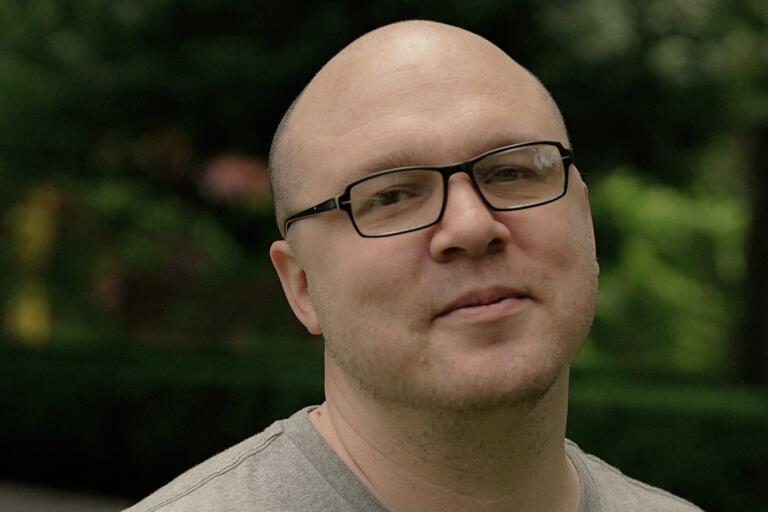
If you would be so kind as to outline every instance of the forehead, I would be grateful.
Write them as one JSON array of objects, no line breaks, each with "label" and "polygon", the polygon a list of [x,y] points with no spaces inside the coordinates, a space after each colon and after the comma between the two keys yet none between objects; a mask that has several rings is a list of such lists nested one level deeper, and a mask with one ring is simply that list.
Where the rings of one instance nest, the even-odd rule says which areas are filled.
[{"label": "forehead", "polygon": [[296,158],[298,181],[303,184],[296,192],[302,202],[317,200],[339,193],[344,184],[365,174],[392,167],[424,164],[439,165],[466,159],[494,147],[533,140],[565,140],[565,134],[550,98],[534,78],[498,50],[489,52],[479,56],[453,51],[423,55],[386,55],[379,61],[360,57],[330,63],[331,69],[306,91],[296,123]]}]

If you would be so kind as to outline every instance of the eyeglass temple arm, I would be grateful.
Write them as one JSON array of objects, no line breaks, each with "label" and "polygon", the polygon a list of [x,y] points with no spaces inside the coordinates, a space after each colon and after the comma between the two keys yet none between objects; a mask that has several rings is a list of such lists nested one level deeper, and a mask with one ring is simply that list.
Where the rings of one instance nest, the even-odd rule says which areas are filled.
[{"label": "eyeglass temple arm", "polygon": [[338,198],[331,198],[291,216],[285,221],[284,230],[286,232],[292,223],[303,218],[331,210],[339,208],[339,203]]}]

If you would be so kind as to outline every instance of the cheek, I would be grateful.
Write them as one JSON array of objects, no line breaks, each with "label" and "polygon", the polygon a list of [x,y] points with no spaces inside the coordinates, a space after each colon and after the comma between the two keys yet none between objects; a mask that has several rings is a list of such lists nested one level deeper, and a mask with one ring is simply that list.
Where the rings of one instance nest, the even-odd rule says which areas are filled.
[{"label": "cheek", "polygon": [[594,241],[591,224],[585,220],[587,216],[575,205],[569,208],[563,208],[538,222],[532,222],[525,238],[521,240],[521,247],[526,255],[533,273],[531,277],[543,301],[549,304],[557,318],[570,318],[575,322],[589,317],[590,323],[596,296],[597,274],[597,266]]},{"label": "cheek", "polygon": [[554,244],[549,252],[549,265],[545,270],[546,276],[548,299],[551,305],[554,323],[572,347],[580,346],[586,338],[594,316],[597,297],[597,283],[598,267],[596,262],[594,241],[590,225],[569,223],[560,226],[555,235]]},{"label": "cheek", "polygon": [[582,225],[564,225],[559,229],[549,252],[553,268],[561,273],[572,274],[574,278],[587,272],[593,265],[596,260],[594,242],[590,231]]},{"label": "cheek", "polygon": [[386,324],[391,331],[398,325],[392,320],[403,317],[403,312],[408,308],[407,301],[418,273],[413,246],[392,243],[392,239],[362,239],[358,242],[337,245],[347,248],[343,251],[329,251],[319,264],[314,267],[308,277],[309,290],[327,336],[327,329],[343,323],[348,329],[360,324],[370,328]]},{"label": "cheek", "polygon": [[413,275],[416,262],[410,261],[402,250],[370,250],[366,248],[351,252],[343,264],[326,266],[315,274],[319,278],[310,280],[309,285],[328,351],[340,367],[359,382],[387,382],[396,379],[396,375],[405,368],[417,368],[423,353],[414,337],[414,326],[409,321],[418,305],[414,288]]},{"label": "cheek", "polygon": [[538,218],[539,222],[532,222],[529,234],[531,247],[538,246],[532,250],[541,252],[541,258],[545,261],[552,272],[566,273],[575,272],[582,275],[586,268],[594,266],[595,259],[595,247],[592,226],[589,216],[582,203],[569,196],[571,200],[553,203],[551,208],[545,212],[551,214]]}]

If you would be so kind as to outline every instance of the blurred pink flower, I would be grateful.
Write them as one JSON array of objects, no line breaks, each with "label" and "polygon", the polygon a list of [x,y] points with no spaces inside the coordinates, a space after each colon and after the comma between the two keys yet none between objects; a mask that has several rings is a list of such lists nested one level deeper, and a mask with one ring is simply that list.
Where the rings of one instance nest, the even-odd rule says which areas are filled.
[{"label": "blurred pink flower", "polygon": [[201,189],[204,194],[216,200],[224,202],[245,203],[260,202],[269,198],[269,186],[266,163],[261,159],[242,154],[230,153],[225,153],[214,157],[204,169],[200,184]]}]

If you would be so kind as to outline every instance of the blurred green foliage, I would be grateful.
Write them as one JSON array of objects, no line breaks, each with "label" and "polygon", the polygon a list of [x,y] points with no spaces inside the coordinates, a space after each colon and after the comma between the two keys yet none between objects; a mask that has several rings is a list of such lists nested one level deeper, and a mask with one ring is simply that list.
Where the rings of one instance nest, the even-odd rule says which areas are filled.
[{"label": "blurred green foliage", "polygon": [[731,194],[718,190],[689,190],[684,192],[668,186],[644,181],[628,169],[615,169],[591,190],[593,212],[603,237],[598,239],[601,256],[600,301],[592,335],[593,343],[587,346],[583,358],[600,357],[613,363],[712,373],[734,371],[728,365],[730,336],[736,327],[740,286],[744,273],[744,263],[741,248],[747,220],[744,202]]}]

